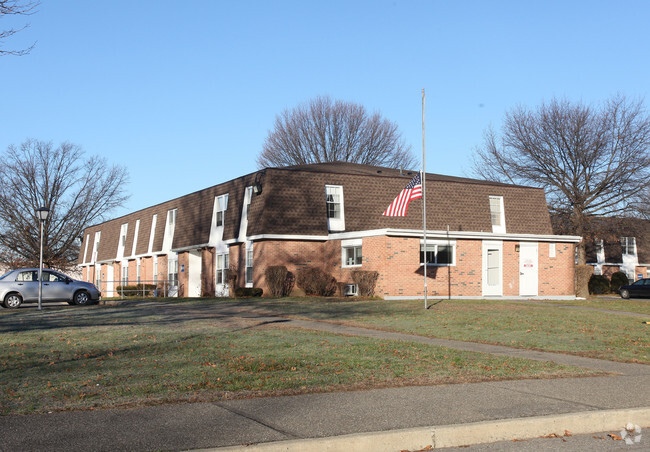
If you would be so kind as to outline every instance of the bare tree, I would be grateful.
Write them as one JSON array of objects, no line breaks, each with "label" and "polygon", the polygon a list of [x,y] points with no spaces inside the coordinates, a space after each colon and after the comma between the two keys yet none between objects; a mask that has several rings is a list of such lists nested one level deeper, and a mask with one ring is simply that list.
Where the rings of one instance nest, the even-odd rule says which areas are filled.
[{"label": "bare tree", "polygon": [[[33,14],[40,2],[36,1],[6,0],[0,0],[0,19],[4,16],[18,15],[25,16]],[[15,28],[10,28],[6,30],[0,30],[0,46],[6,38],[10,37],[30,26],[26,24],[22,27],[17,29]],[[2,50],[0,47],[0,56],[5,55],[14,55],[21,56],[29,53],[33,48],[35,44],[32,44],[29,48],[21,50]]]},{"label": "bare tree", "polygon": [[257,160],[258,167],[285,166],[304,164],[340,161],[398,168],[413,168],[417,163],[409,147],[404,142],[396,124],[382,117],[378,112],[370,115],[362,105],[341,101],[334,102],[328,97],[318,97],[291,110],[286,110],[276,117],[274,129],[266,138],[263,149]]},{"label": "bare tree", "polygon": [[0,158],[0,258],[0,262],[10,266],[38,264],[40,248],[40,222],[34,209],[47,206],[50,210],[48,219],[44,225],[43,261],[50,267],[67,269],[75,265],[80,249],[80,239],[85,227],[102,219],[112,209],[122,205],[128,197],[124,193],[124,186],[128,178],[126,168],[115,166],[110,167],[105,160],[97,157],[86,157],[79,146],[65,142],[54,148],[51,142],[27,140],[20,147],[10,146]]},{"label": "bare tree", "polygon": [[[486,132],[483,147],[478,148],[474,163],[474,174],[487,179],[544,187],[546,191],[549,208],[563,232],[583,236],[589,234],[591,218],[599,216],[647,216],[650,190],[650,118],[641,101],[630,101],[618,94],[597,108],[578,103],[554,100],[533,110],[519,107],[506,114],[500,138],[492,129]],[[578,247],[578,264],[585,264],[584,241]]]}]

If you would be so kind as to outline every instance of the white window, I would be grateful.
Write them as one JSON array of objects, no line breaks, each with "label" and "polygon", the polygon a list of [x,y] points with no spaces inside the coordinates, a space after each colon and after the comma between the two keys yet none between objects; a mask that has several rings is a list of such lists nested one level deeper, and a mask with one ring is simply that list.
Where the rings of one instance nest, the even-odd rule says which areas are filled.
[{"label": "white window", "polygon": [[216,213],[216,226],[223,226],[225,219],[225,212],[227,208],[228,198],[228,194],[224,195],[218,196],[216,202],[217,206]]},{"label": "white window", "polygon": [[177,214],[177,209],[173,209],[169,211],[168,212],[168,224],[173,227],[174,226],[175,226]]},{"label": "white window", "polygon": [[352,239],[348,240],[342,240],[342,266],[345,267],[362,266],[362,239]]},{"label": "white window", "polygon": [[506,233],[505,222],[504,205],[502,196],[489,196],[489,203],[490,209],[491,221],[493,232],[498,233]]},{"label": "white window", "polygon": [[554,243],[549,243],[549,257],[551,258],[555,258],[556,256],[556,244]]},{"label": "white window", "polygon": [[254,187],[250,186],[246,188],[245,198],[246,206],[246,217],[248,217],[248,215],[252,198],[253,192],[253,188]]},{"label": "white window", "polygon": [[136,255],[136,251],[138,239],[139,229],[140,225],[140,221],[139,218],[136,222],[134,232],[134,237],[132,245],[131,255],[134,256]]},{"label": "white window", "polygon": [[101,288],[101,267],[100,265],[96,265],[95,268],[95,284],[97,288]]},{"label": "white window", "polygon": [[343,186],[326,185],[326,208],[328,223],[328,229],[331,231],[345,231],[344,212]]},{"label": "white window", "polygon": [[124,247],[126,244],[126,240],[128,227],[128,223],[121,226],[120,241],[121,246]]},{"label": "white window", "polygon": [[101,235],[101,231],[96,231],[94,241],[92,253],[91,260],[93,263],[97,261],[98,248],[100,243]]},{"label": "white window", "polygon": [[622,237],[621,240],[622,253],[628,255],[636,255],[635,237]]},{"label": "white window", "polygon": [[229,256],[228,252],[223,254],[216,254],[216,284],[227,284],[227,271],[229,267]]},{"label": "white window", "polygon": [[128,263],[123,263],[121,269],[121,282],[122,286],[124,286],[128,285]]},{"label": "white window", "polygon": [[141,280],[141,260],[138,258],[136,261],[136,271],[137,283],[140,284]]},{"label": "white window", "polygon": [[128,223],[126,223],[121,225],[120,233],[117,251],[116,260],[120,260],[124,257],[125,253],[126,237],[127,237]]},{"label": "white window", "polygon": [[[455,265],[455,242],[431,242],[427,241],[426,261],[428,265],[439,265],[443,266],[450,265]],[[424,244],[420,243],[420,264],[424,264]]]},{"label": "white window", "polygon": [[253,283],[253,248],[252,243],[247,246],[246,252],[245,269],[245,282],[247,287],[252,287]]},{"label": "white window", "polygon": [[153,246],[155,235],[155,230],[157,222],[157,214],[152,215],[152,220],[150,234],[147,254],[151,254],[153,250]]},{"label": "white window", "polygon": [[168,264],[168,279],[169,285],[170,287],[174,287],[178,285],[178,261],[179,260],[175,259],[174,260],[170,260]]},{"label": "white window", "polygon": [[157,285],[158,279],[158,258],[159,257],[155,256],[153,258],[153,284],[156,285]]}]

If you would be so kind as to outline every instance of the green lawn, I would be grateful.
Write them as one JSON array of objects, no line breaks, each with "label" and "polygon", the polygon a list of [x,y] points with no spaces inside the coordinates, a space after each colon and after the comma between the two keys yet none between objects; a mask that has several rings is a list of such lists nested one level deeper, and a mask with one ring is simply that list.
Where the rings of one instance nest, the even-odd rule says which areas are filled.
[{"label": "green lawn", "polygon": [[421,335],[429,337],[505,345],[512,347],[569,353],[609,360],[650,364],[650,325],[643,322],[650,320],[649,303],[640,301],[632,302],[602,301],[591,304],[583,302],[578,305],[631,312],[647,313],[649,317],[635,317],[577,309],[563,308],[550,303],[537,303],[533,304],[499,301],[473,300],[431,300],[430,309],[424,310],[423,301],[334,301],[313,298],[309,299],[280,299],[255,302],[256,306],[280,312],[287,312],[293,316]]},{"label": "green lawn", "polygon": [[[46,308],[42,313],[32,309],[0,310],[0,414],[26,414],[62,410],[133,406],[190,401],[212,401],[226,398],[348,390],[391,386],[433,384],[510,379],[595,375],[591,371],[548,363],[453,350],[414,343],[345,336],[289,328],[280,322],[261,325],[259,321],[219,317],[212,314],[211,305],[219,301],[203,300],[163,306],[140,304],[105,306]],[[372,311],[377,309],[377,323],[397,307],[377,302],[363,303],[321,304],[328,314],[357,312],[366,322],[373,317]],[[399,315],[401,325],[417,320],[406,311]],[[292,305],[298,310],[302,303],[290,302],[284,307]],[[281,304],[266,300],[263,304]],[[317,304],[306,303],[312,310]]]}]

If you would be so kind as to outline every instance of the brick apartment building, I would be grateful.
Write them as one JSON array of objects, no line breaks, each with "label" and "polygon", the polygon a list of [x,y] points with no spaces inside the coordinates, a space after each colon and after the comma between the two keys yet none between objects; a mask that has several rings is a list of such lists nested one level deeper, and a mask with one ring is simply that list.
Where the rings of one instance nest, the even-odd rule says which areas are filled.
[{"label": "brick apartment building", "polygon": [[[79,261],[85,280],[96,282],[105,296],[113,296],[118,284],[143,282],[160,284],[169,280],[171,292],[183,296],[227,296],[232,288],[227,286],[226,271],[229,267],[237,272],[237,286],[260,287],[268,293],[264,273],[269,265],[284,265],[293,273],[308,267],[320,267],[330,272],[339,282],[352,284],[351,270],[373,270],[379,273],[375,295],[388,299],[423,297],[423,272],[422,199],[413,200],[405,217],[382,216],[383,212],[414,176],[415,172],[346,163],[324,163],[281,168],[269,168],[90,227],[85,230]],[[432,174],[426,174],[427,214],[427,260],[428,292],[430,296],[461,298],[494,297],[573,297],[575,246],[580,237],[553,235],[544,193],[541,189]]]}]

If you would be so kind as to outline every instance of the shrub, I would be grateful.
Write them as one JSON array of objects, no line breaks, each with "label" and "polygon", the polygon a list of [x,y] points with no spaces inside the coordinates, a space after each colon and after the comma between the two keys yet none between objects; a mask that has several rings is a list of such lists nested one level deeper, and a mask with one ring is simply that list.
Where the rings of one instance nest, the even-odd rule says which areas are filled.
[{"label": "shrub", "polygon": [[319,268],[306,268],[298,271],[296,278],[296,284],[308,295],[330,296],[337,292],[337,281],[332,275]]},{"label": "shrub", "polygon": [[261,297],[263,293],[263,289],[259,288],[245,288],[239,287],[234,290],[234,292],[236,297]]},{"label": "shrub", "polygon": [[135,285],[116,286],[116,291],[122,296],[152,296],[154,291],[158,287],[153,284],[137,284]]},{"label": "shrub", "polygon": [[586,298],[589,296],[589,290],[588,286],[589,280],[593,273],[593,267],[588,265],[582,265],[576,266],[575,273],[575,279],[576,295],[577,297]]},{"label": "shrub", "polygon": [[588,285],[590,294],[605,294],[610,292],[610,285],[609,281],[606,276],[600,275],[592,275],[589,281]]},{"label": "shrub", "polygon": [[287,281],[290,274],[285,266],[271,266],[265,269],[265,277],[268,288],[272,295],[276,297],[286,296],[291,291],[292,287],[288,287]]},{"label": "shrub", "polygon": [[613,293],[618,293],[619,289],[621,286],[629,284],[629,280],[626,274],[622,272],[618,271],[613,273],[611,277],[610,288]]},{"label": "shrub", "polygon": [[351,272],[352,278],[358,288],[358,292],[360,296],[373,296],[379,274],[377,271],[369,271],[357,270]]}]

